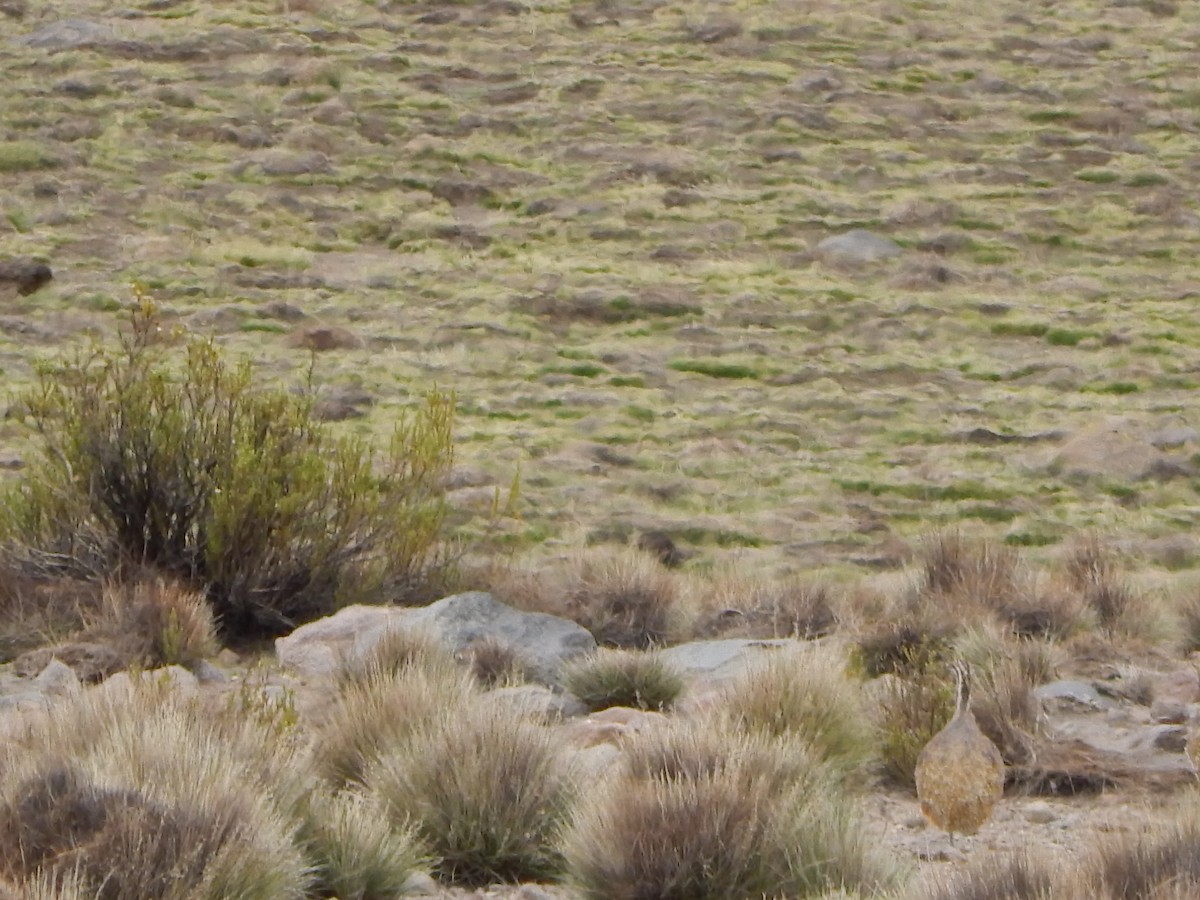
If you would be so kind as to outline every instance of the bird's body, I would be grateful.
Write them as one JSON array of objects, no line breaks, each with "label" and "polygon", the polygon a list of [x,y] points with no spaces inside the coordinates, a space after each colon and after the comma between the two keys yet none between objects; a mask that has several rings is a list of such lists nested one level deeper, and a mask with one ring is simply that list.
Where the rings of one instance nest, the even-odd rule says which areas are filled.
[{"label": "bird's body", "polygon": [[1004,763],[999,751],[980,729],[965,699],[965,673],[959,670],[958,699],[954,718],[928,742],[919,755],[915,770],[916,786],[922,812],[935,826],[950,833],[973,834],[990,818],[994,807],[1002,796],[1004,781]]}]

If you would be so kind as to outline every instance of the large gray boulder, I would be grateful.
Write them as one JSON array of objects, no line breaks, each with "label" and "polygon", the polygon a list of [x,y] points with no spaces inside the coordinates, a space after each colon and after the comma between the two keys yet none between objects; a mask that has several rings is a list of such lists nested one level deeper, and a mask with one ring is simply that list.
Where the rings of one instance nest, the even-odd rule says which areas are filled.
[{"label": "large gray boulder", "polygon": [[463,652],[479,640],[492,639],[509,647],[534,680],[556,685],[562,665],[569,660],[593,651],[597,645],[591,633],[573,621],[543,613],[521,611],[500,602],[487,592],[468,592],[445,598],[423,608],[413,609],[403,621],[404,627],[422,628],[435,635],[455,653]]},{"label": "large gray boulder", "polygon": [[544,613],[524,612],[499,602],[486,592],[470,592],[447,597],[423,608],[349,606],[328,617],[306,624],[276,641],[276,656],[282,665],[302,675],[314,677],[330,674],[345,662],[353,664],[369,654],[379,640],[391,630],[420,630],[441,641],[451,653],[462,653],[480,640],[491,639],[510,648],[518,662],[534,679],[547,684],[557,684],[559,667],[566,661],[595,649],[595,640],[588,631],[572,621]]}]

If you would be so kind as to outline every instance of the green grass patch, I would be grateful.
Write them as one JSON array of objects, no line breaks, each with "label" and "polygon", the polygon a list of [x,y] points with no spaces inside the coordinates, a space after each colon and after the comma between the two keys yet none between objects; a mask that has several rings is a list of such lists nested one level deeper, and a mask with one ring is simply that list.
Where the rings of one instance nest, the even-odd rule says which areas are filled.
[{"label": "green grass patch", "polygon": [[741,380],[758,380],[762,375],[755,369],[746,365],[707,360],[676,360],[669,363],[668,367],[675,371],[703,375],[715,378]]},{"label": "green grass patch", "polygon": [[978,505],[969,507],[961,511],[960,515],[964,518],[976,519],[988,522],[1003,523],[1011,522],[1020,515],[1016,511],[1002,506]]},{"label": "green grass patch", "polygon": [[280,323],[274,322],[245,322],[240,327],[241,332],[284,333],[288,331],[287,327]]},{"label": "green grass patch", "polygon": [[624,408],[622,413],[636,421],[648,423],[656,420],[659,415],[653,410],[643,407],[631,405]]},{"label": "green grass patch", "polygon": [[1120,180],[1120,175],[1110,170],[1096,169],[1089,170],[1081,170],[1074,175],[1077,180],[1095,184],[1111,184]]},{"label": "green grass patch", "polygon": [[570,366],[549,366],[542,369],[540,374],[564,374],[584,378],[594,378],[608,371],[604,367],[594,363],[581,363]]},{"label": "green grass patch", "polygon": [[1122,395],[1136,393],[1140,391],[1140,387],[1137,383],[1125,381],[1120,381],[1107,384],[1094,389],[1095,393],[1105,394]]},{"label": "green grass patch", "polygon": [[1077,113],[1073,111],[1060,109],[1048,109],[1044,110],[1036,110],[1027,114],[1026,119],[1031,122],[1036,123],[1052,123],[1070,121],[1077,117]]},{"label": "green grass patch", "polygon": [[977,482],[959,482],[951,485],[903,484],[892,484],[862,480],[837,479],[836,483],[844,490],[855,493],[867,493],[873,496],[893,495],[915,500],[953,502],[971,500],[981,500],[1000,501],[1010,499],[1011,493]]},{"label": "green grass patch", "polygon": [[1040,323],[1020,322],[999,322],[992,325],[990,330],[993,335],[1000,336],[1025,337],[1044,337],[1050,329],[1048,325]]},{"label": "green grass patch", "polygon": [[1086,332],[1072,329],[1060,328],[1052,328],[1045,333],[1045,338],[1046,342],[1053,346],[1075,346],[1090,335]]},{"label": "green grass patch", "polygon": [[622,387],[645,388],[645,379],[640,376],[615,376],[609,379],[608,383],[615,387]]},{"label": "green grass patch", "polygon": [[1005,536],[1004,543],[1009,546],[1034,548],[1055,545],[1060,540],[1057,536],[1039,532],[1017,532]]},{"label": "green grass patch", "polygon": [[678,530],[672,529],[671,535],[674,539],[695,545],[714,545],[722,548],[737,547],[757,548],[764,545],[765,541],[758,536],[739,531],[723,529],[713,529],[696,526],[690,526]]},{"label": "green grass patch", "polygon": [[1125,182],[1127,186],[1136,188],[1145,187],[1160,186],[1168,184],[1170,180],[1164,175],[1154,172],[1142,172],[1129,177]]},{"label": "green grass patch", "polygon": [[0,173],[10,173],[51,168],[59,165],[59,160],[48,152],[38,143],[31,141],[9,141],[0,143]]}]

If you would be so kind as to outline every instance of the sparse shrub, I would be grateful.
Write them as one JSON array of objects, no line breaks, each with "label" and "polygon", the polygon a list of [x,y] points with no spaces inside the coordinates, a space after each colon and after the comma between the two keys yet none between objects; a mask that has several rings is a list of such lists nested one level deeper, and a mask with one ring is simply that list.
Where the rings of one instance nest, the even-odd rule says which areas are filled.
[{"label": "sparse shrub", "polygon": [[951,530],[936,534],[927,539],[923,552],[922,573],[929,592],[952,599],[959,605],[982,607],[994,611],[1010,605],[1023,592],[1019,574],[1019,555],[1014,548],[987,541],[971,541],[957,531]]},{"label": "sparse shrub", "polygon": [[369,788],[383,800],[396,822],[410,822],[434,858],[434,873],[441,881],[474,885],[551,878],[561,871],[562,859],[555,843],[569,804],[569,786],[558,758],[557,736],[551,730],[512,716],[510,711],[483,701],[447,707],[438,715],[420,723],[406,741],[370,768],[366,778]]},{"label": "sparse shrub", "polygon": [[81,629],[87,616],[100,606],[101,587],[97,582],[67,577],[47,579],[29,577],[5,562],[0,554],[0,631],[0,662],[6,662],[29,650],[45,645],[60,642]]},{"label": "sparse shrub", "polygon": [[1130,585],[1112,551],[1093,533],[1076,541],[1066,559],[1065,566],[1068,579],[1081,596],[1084,606],[1090,610],[1102,630],[1110,636],[1119,635],[1134,638],[1153,638],[1162,635],[1162,624],[1157,609],[1146,594],[1136,590]]},{"label": "sparse shrub", "polygon": [[563,685],[590,710],[594,711],[614,706],[624,706],[647,710],[663,710],[673,705],[685,688],[685,680],[656,654],[639,651],[600,649],[596,653],[572,663],[564,671]]},{"label": "sparse shrub", "polygon": [[127,559],[203,587],[227,635],[271,633],[328,613],[344,602],[386,595],[395,601],[428,599],[443,568],[437,544],[445,511],[441,483],[451,461],[452,397],[436,392],[396,429],[380,470],[373,468],[371,448],[353,439],[332,440],[310,414],[310,399],[280,389],[255,388],[249,364],[230,366],[212,341],[167,335],[151,300],[141,294],[116,349],[96,348],[61,366],[42,365],[36,385],[20,400],[41,440],[41,453],[0,503],[0,536],[8,557],[39,573],[65,569],[94,576]]},{"label": "sparse shrub", "polygon": [[341,900],[393,900],[403,894],[410,878],[424,867],[427,860],[412,828],[396,828],[373,799],[354,792],[342,791],[333,794],[318,792],[312,796],[301,831],[301,837],[315,868],[316,889],[321,896],[337,897]]},{"label": "sparse shrub", "polygon": [[637,735],[628,745],[626,767],[615,778],[596,785],[583,795],[563,842],[569,880],[587,900],[749,900],[766,896],[811,897],[836,887],[873,892],[893,879],[895,872],[870,843],[835,780],[799,737],[776,738],[762,733],[721,733],[710,724],[698,720]]},{"label": "sparse shrub", "polygon": [[723,699],[723,708],[738,729],[749,729],[779,736],[791,733],[801,736],[837,768],[846,771],[859,767],[873,757],[876,740],[861,684],[847,673],[847,663],[840,652],[823,648],[812,648],[795,652],[782,652],[763,666],[746,673],[728,689]]},{"label": "sparse shrub", "polygon": [[979,862],[974,863],[965,871],[949,879],[941,879],[921,894],[922,900],[1051,900],[1063,896],[1063,886],[1049,863],[1026,852],[1003,856],[989,855]]},{"label": "sparse shrub", "polygon": [[914,665],[925,666],[931,661],[947,656],[950,627],[933,623],[918,622],[910,624],[891,623],[872,630],[858,640],[851,653],[852,664],[870,679],[887,674],[906,675],[912,673]]},{"label": "sparse shrub", "polygon": [[1052,578],[1015,595],[1007,602],[1000,605],[996,610],[1000,618],[1016,636],[1032,638],[1063,639],[1077,632],[1090,620],[1087,614],[1087,608],[1080,592]]},{"label": "sparse shrub", "polygon": [[104,586],[100,610],[88,623],[84,638],[103,641],[118,649],[126,665],[153,668],[168,665],[191,666],[219,650],[212,610],[201,593],[190,590],[180,583],[159,577],[138,579],[124,584],[111,583]]},{"label": "sparse shrub", "polygon": [[318,771],[336,787],[362,782],[368,767],[386,753],[402,745],[418,727],[445,709],[454,709],[469,702],[473,689],[470,679],[453,660],[449,659],[438,664],[428,665],[415,660],[397,669],[375,668],[366,676],[344,683],[316,727],[315,744]]}]

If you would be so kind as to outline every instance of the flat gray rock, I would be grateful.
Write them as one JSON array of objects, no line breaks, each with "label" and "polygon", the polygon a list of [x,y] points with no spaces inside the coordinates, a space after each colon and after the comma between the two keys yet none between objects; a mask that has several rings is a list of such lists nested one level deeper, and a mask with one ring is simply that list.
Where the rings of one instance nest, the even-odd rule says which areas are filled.
[{"label": "flat gray rock", "polygon": [[898,256],[902,253],[901,247],[892,240],[862,229],[855,229],[843,234],[824,239],[815,247],[816,256],[829,260],[854,263],[871,263]]},{"label": "flat gray rock", "polygon": [[524,612],[499,602],[486,592],[467,592],[442,599],[428,606],[411,610],[398,624],[405,628],[423,628],[440,638],[455,654],[464,651],[475,641],[493,639],[511,648],[533,679],[549,684],[557,684],[559,669],[566,661],[593,651],[597,644],[590,632],[573,621],[543,613]]},{"label": "flat gray rock", "polygon": [[1039,686],[1034,691],[1035,697],[1045,705],[1100,711],[1112,708],[1115,703],[1102,695],[1091,685],[1081,681],[1061,680]]},{"label": "flat gray rock", "polygon": [[119,38],[109,25],[82,19],[65,19],[42,27],[26,35],[12,39],[14,44],[42,49],[55,50],[73,49],[113,42]]},{"label": "flat gray rock", "polygon": [[753,639],[732,638],[689,642],[661,650],[659,656],[665,663],[686,676],[701,676],[718,678],[736,677],[755,665],[762,663],[781,651],[794,650],[805,645],[801,642],[791,639]]}]

